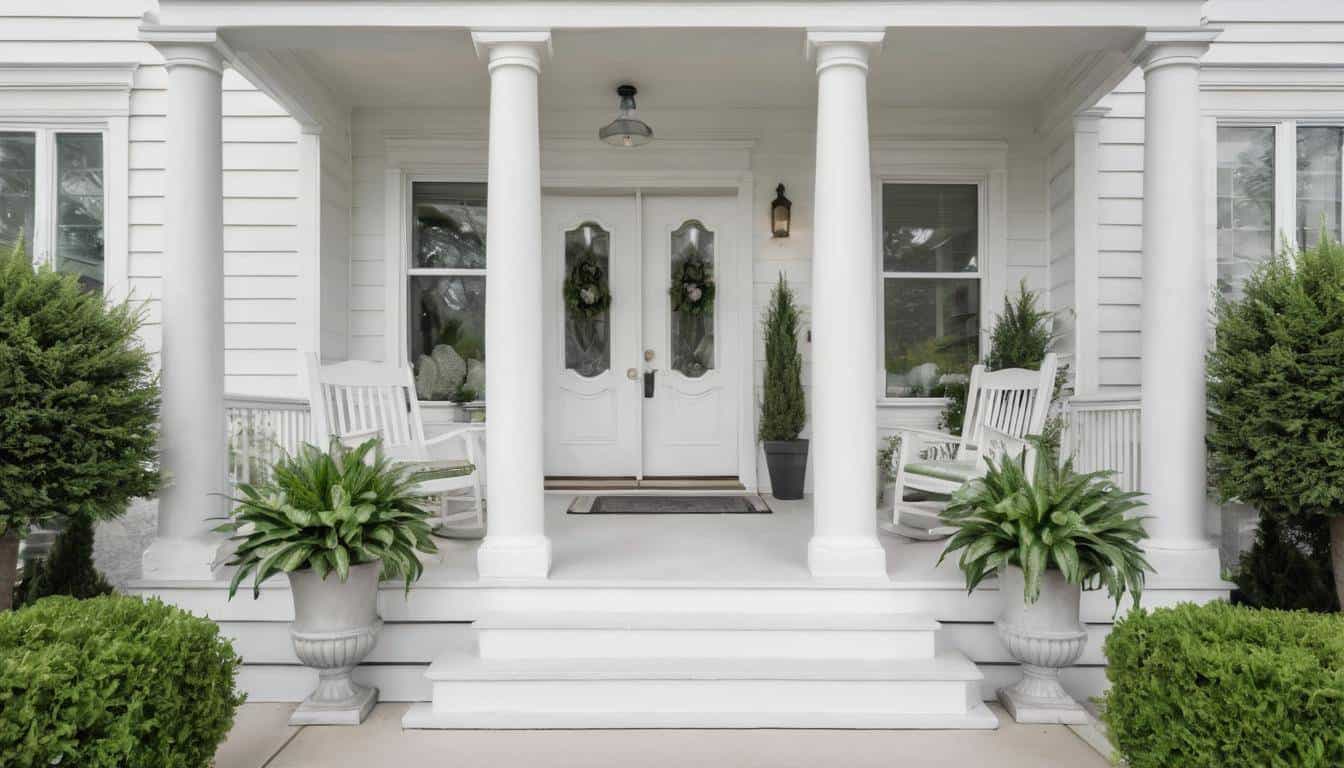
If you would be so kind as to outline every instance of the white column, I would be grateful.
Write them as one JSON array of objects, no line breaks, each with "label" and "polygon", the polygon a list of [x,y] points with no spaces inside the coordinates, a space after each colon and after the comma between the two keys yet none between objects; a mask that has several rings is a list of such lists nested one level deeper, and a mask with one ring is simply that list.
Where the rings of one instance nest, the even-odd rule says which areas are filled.
[{"label": "white column", "polygon": [[1217,32],[1207,29],[1149,31],[1135,55],[1145,74],[1145,115],[1141,351],[1142,417],[1141,483],[1148,501],[1149,552],[1159,578],[1188,575],[1217,576],[1217,551],[1206,537],[1205,392],[1204,360],[1209,303],[1202,244],[1204,218],[1200,140],[1199,61]]},{"label": "white column", "polygon": [[545,30],[473,31],[472,37],[478,52],[487,58],[491,83],[488,164],[486,343],[490,409],[486,429],[486,463],[488,467],[488,533],[477,555],[480,579],[497,580],[546,579],[551,559],[550,543],[544,533],[542,337],[543,273],[540,247],[541,207],[538,81],[542,57],[549,52],[550,34]]},{"label": "white column", "polygon": [[1082,394],[1092,394],[1098,391],[1098,315],[1099,309],[1097,256],[1099,232],[1099,178],[1100,122],[1110,111],[1110,107],[1093,107],[1077,112],[1073,122],[1073,171],[1074,183],[1073,204],[1074,312],[1073,327],[1075,392]]},{"label": "white column", "polygon": [[210,534],[208,518],[222,517],[227,511],[222,494],[227,491],[226,440],[224,409],[221,82],[223,60],[210,42],[155,41],[168,71],[167,142],[165,190],[164,250],[162,259],[161,462],[166,484],[160,493],[157,538],[143,556],[144,577],[210,579],[218,539]]},{"label": "white column", "polygon": [[867,96],[868,56],[884,39],[882,30],[852,31],[809,31],[806,43],[816,62],[818,77],[814,234],[812,261],[812,452],[814,500],[814,532],[808,548],[809,569],[820,580],[886,579],[885,553],[877,538],[874,504],[876,476],[873,461],[876,446],[877,294]]}]

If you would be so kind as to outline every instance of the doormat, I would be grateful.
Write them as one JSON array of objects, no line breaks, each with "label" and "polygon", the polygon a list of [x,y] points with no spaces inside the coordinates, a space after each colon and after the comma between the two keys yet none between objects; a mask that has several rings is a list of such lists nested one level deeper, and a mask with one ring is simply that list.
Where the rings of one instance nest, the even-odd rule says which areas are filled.
[{"label": "doormat", "polygon": [[605,495],[601,496],[577,496],[566,510],[570,514],[768,514],[772,511],[760,495],[728,495],[706,496],[672,495],[665,496],[643,495]]}]

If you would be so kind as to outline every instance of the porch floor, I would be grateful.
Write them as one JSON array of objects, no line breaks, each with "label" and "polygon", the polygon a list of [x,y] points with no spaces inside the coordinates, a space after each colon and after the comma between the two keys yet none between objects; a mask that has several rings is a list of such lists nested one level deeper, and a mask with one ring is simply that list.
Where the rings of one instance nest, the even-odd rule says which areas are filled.
[{"label": "porch floor", "polygon": [[[784,501],[766,497],[773,514],[670,514],[598,515],[566,514],[575,494],[551,492],[545,496],[546,532],[554,548],[550,582],[605,584],[655,582],[668,587],[674,584],[756,586],[814,585],[807,566],[807,546],[812,533],[812,500]],[[883,534],[879,538],[887,552],[887,571],[891,580],[910,586],[950,587],[964,583],[954,561],[936,566],[943,542],[917,542]],[[476,582],[476,553],[480,542],[438,539],[440,554],[426,559],[425,585]],[[885,506],[874,518],[890,513]]]},{"label": "porch floor", "polygon": [[454,765],[497,768],[579,766],[676,766],[733,767],[749,765],[794,766],[839,765],[854,766],[890,766],[895,755],[901,764],[911,766],[996,766],[1000,768],[1103,768],[1111,763],[1066,726],[1018,725],[998,705],[991,705],[1001,724],[995,731],[664,730],[546,731],[403,731],[400,724],[406,705],[380,703],[363,725],[348,728],[290,727],[285,723],[294,704],[246,704],[240,709],[235,725],[216,757],[215,768],[283,768],[324,765],[433,765],[451,753]]}]

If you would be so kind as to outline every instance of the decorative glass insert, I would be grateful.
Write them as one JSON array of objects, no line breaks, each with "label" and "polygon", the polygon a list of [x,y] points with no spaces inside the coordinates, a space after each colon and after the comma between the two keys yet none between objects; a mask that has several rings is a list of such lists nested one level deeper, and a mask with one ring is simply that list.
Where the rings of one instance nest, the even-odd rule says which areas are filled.
[{"label": "decorative glass insert", "polygon": [[883,272],[978,272],[978,186],[973,184],[888,184],[883,187]]},{"label": "decorative glass insert", "polygon": [[412,189],[413,215],[413,268],[482,269],[486,268],[486,238],[487,208],[486,185],[481,183],[437,182],[415,182]]},{"label": "decorative glass insert", "polygon": [[0,132],[0,249],[11,250],[22,236],[26,253],[33,255],[32,245],[35,209],[36,143],[34,133]]},{"label": "decorative glass insert", "polygon": [[967,375],[978,358],[980,318],[978,279],[883,278],[884,353],[886,374],[885,391],[887,397],[918,397],[939,396],[946,377]]},{"label": "decorative glass insert", "polygon": [[714,368],[714,310],[715,296],[714,253],[715,235],[696,220],[688,220],[671,233],[671,278],[669,291],[670,305],[671,367],[689,378],[698,378]]},{"label": "decorative glass insert", "polygon": [[565,277],[563,285],[565,308],[565,367],[585,377],[597,376],[610,368],[610,307],[611,300],[609,275],[610,259],[610,233],[594,222],[586,222],[565,233]]},{"label": "decorative glass insert", "polygon": [[1217,277],[1219,290],[1227,296],[1239,295],[1242,282],[1257,265],[1273,255],[1275,240],[1274,202],[1275,198],[1274,179],[1275,131],[1274,127],[1252,127],[1224,126],[1218,128],[1217,167]]},{"label": "decorative glass insert", "polygon": [[410,321],[410,359],[415,369],[417,393],[422,400],[476,401],[485,399],[484,359],[486,286],[484,275],[414,276],[410,278],[408,302]]},{"label": "decorative glass insert", "polygon": [[1319,241],[1323,227],[1337,243],[1341,236],[1341,207],[1344,203],[1344,127],[1298,126],[1297,131],[1297,242],[1304,248],[1314,247]]},{"label": "decorative glass insert", "polygon": [[104,278],[104,181],[102,135],[98,134],[72,134],[59,134],[55,136],[58,180],[57,189],[57,213],[55,247],[55,267],[59,270],[77,274],[82,285],[92,290],[101,290]]}]

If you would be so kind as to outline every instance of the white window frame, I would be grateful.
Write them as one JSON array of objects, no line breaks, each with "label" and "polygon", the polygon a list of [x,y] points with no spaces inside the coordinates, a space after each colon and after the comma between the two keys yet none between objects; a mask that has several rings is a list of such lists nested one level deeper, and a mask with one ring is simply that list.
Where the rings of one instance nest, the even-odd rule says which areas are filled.
[{"label": "white window frame", "polygon": [[879,222],[878,261],[878,308],[879,320],[877,330],[879,345],[879,396],[885,402],[942,402],[942,397],[895,397],[888,395],[886,390],[885,333],[885,280],[890,279],[908,279],[945,281],[974,279],[978,281],[979,305],[977,359],[984,357],[986,344],[986,328],[985,315],[989,306],[988,274],[986,268],[988,227],[986,222],[988,205],[988,180],[982,177],[958,177],[954,176],[926,177],[903,176],[882,179],[876,192],[877,198],[875,209],[879,219],[883,219],[885,187],[889,185],[909,185],[972,186],[976,187],[977,247],[975,272],[910,272],[885,270],[883,248],[885,233],[885,221]]},{"label": "white window frame", "polygon": [[936,273],[937,277],[950,279],[978,277],[980,284],[979,354],[982,359],[986,350],[991,317],[1005,293],[1007,281],[1007,143],[1002,141],[916,140],[877,138],[872,143],[874,235],[873,269],[876,275],[876,368],[877,404],[882,407],[941,409],[947,400],[941,397],[889,397],[886,392],[885,347],[885,324],[883,294],[885,276],[917,277],[931,273],[886,273],[883,269],[883,184],[977,184],[979,201],[977,273]]},{"label": "white window frame", "polygon": [[54,265],[58,223],[58,172],[56,138],[57,134],[98,135],[102,143],[103,171],[104,287],[108,285],[112,276],[109,261],[108,235],[109,227],[109,166],[108,159],[109,133],[105,123],[91,122],[18,122],[0,121],[0,133],[28,133],[34,135],[34,230],[31,234],[32,250],[30,257],[35,265]]},{"label": "white window frame", "polygon": [[[1220,128],[1254,127],[1274,129],[1274,217],[1275,221],[1274,246],[1276,252],[1287,242],[1294,248],[1302,247],[1297,240],[1297,132],[1299,127],[1321,127],[1344,128],[1344,116],[1276,117],[1245,117],[1232,114],[1208,116],[1206,124],[1208,212],[1206,255],[1207,283],[1211,292],[1217,290],[1217,238],[1218,232],[1217,209],[1218,194],[1217,187],[1218,135]],[[1341,222],[1344,222],[1344,199],[1341,203]],[[1344,166],[1344,152],[1340,163]]]}]

